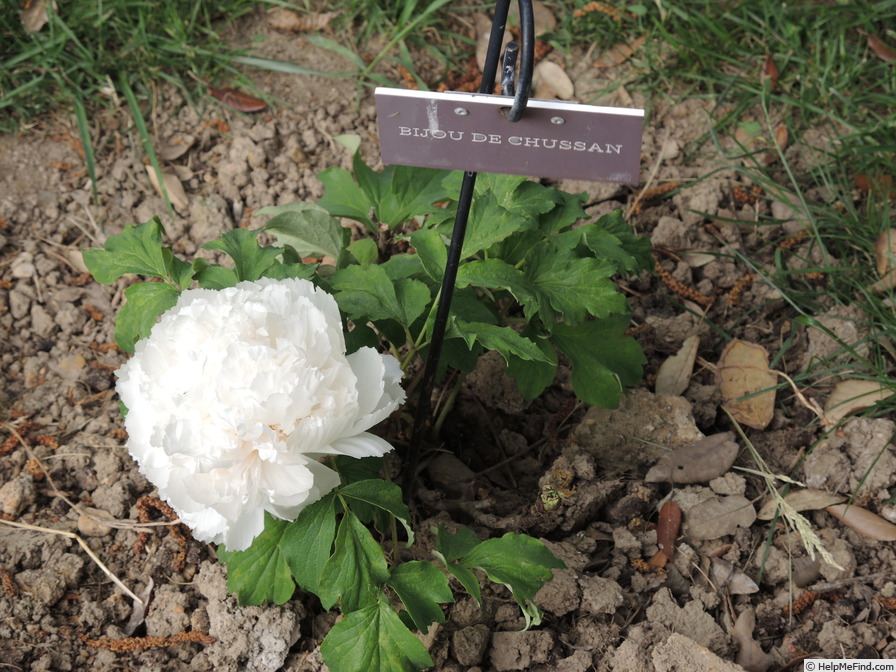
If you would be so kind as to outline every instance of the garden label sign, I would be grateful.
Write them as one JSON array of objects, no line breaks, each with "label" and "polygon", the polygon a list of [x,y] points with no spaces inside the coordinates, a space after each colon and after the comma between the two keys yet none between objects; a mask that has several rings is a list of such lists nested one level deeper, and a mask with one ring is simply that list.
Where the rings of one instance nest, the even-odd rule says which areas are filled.
[{"label": "garden label sign", "polygon": [[530,99],[520,120],[512,123],[504,117],[512,99],[505,96],[451,92],[440,93],[379,87],[375,92],[382,159],[384,163],[469,171],[618,183],[637,184],[639,180],[640,154],[644,111],[639,109],[602,107],[559,101]]}]

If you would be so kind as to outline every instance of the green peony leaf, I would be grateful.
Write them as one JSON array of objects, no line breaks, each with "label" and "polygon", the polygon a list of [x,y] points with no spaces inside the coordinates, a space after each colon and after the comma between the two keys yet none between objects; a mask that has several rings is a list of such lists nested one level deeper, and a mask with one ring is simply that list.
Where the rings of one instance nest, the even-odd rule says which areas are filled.
[{"label": "green peony leaf", "polygon": [[125,227],[121,233],[109,236],[102,249],[92,249],[83,251],[83,259],[88,269],[97,281],[104,284],[109,284],[126,274],[146,275],[165,279],[169,278],[170,262],[166,263],[162,242],[163,229],[160,220],[156,217],[142,224]]},{"label": "green peony leaf", "polygon": [[388,166],[381,175],[381,190],[376,201],[375,210],[378,220],[393,228],[416,216],[427,214],[433,210],[433,204],[445,200],[454,195],[446,191],[442,184],[448,171],[436,169],[405,166]]},{"label": "green peony leaf", "polygon": [[527,627],[541,623],[541,612],[533,602],[535,595],[545,582],[553,577],[552,568],[562,569],[567,566],[553,555],[542,542],[527,535],[508,533],[501,537],[482,542],[470,551],[461,562],[462,566],[484,570],[491,580],[508,586],[523,611]]},{"label": "green peony leaf", "polygon": [[388,513],[400,521],[408,534],[408,545],[413,543],[414,536],[410,521],[410,513],[402,497],[402,492],[399,486],[392,482],[383,479],[375,478],[351,483],[340,489],[340,494],[347,499],[363,502]]},{"label": "green peony leaf", "polygon": [[329,609],[341,598],[341,608],[344,614],[369,606],[376,600],[380,585],[388,579],[389,573],[384,553],[369,531],[351,511],[346,511],[340,521],[335,543],[335,551],[325,565],[320,578],[318,595],[325,609]]},{"label": "green peony leaf", "polygon": [[618,244],[621,252],[607,249],[608,239],[602,235],[590,235],[586,231],[585,242],[597,257],[606,257],[617,261],[620,271],[634,273],[644,270],[652,270],[655,264],[652,254],[652,245],[649,237],[643,236],[637,236],[631,226],[625,220],[621,210],[616,210],[600,217],[594,225],[613,237],[613,245]]},{"label": "green peony leaf", "polygon": [[287,552],[286,561],[294,578],[302,589],[316,594],[320,594],[320,578],[326,564],[330,557],[336,533],[335,495],[331,493],[301,511],[297,519],[287,526],[283,536],[283,545]]},{"label": "green peony leaf", "polygon": [[317,204],[306,202],[297,202],[281,206],[272,206],[261,209],[257,214],[262,215],[274,215],[262,229],[273,236],[281,246],[290,246],[300,258],[328,255],[338,260],[348,242],[350,232],[344,227],[324,208]]},{"label": "green peony leaf", "polygon": [[511,355],[528,360],[541,361],[547,363],[551,361],[536,343],[521,335],[511,327],[504,327],[478,322],[468,322],[458,319],[455,320],[458,334],[462,337],[470,348],[477,342],[487,349],[499,351],[507,362]]},{"label": "green peony leaf", "polygon": [[370,238],[361,238],[348,245],[347,249],[349,252],[362,267],[367,266],[376,261],[379,255],[379,251],[376,242]]},{"label": "green peony leaf", "polygon": [[429,561],[411,561],[399,564],[393,569],[387,584],[395,590],[411,617],[416,628],[426,635],[432,622],[445,623],[445,616],[440,606],[441,603],[453,602],[454,598],[445,574]]},{"label": "green peony leaf", "polygon": [[200,287],[206,289],[221,289],[233,286],[239,282],[233,269],[226,268],[216,264],[209,264],[207,260],[197,257],[194,261],[195,277]]},{"label": "green peony leaf", "polygon": [[538,397],[553,381],[556,375],[557,367],[557,355],[553,346],[545,339],[536,337],[534,333],[530,333],[528,329],[524,329],[522,335],[531,338],[542,351],[549,361],[545,362],[541,361],[527,360],[513,356],[509,357],[507,370],[508,374],[515,379],[520,392],[525,399],[532,400]]},{"label": "green peony leaf", "polygon": [[459,527],[456,533],[450,533],[443,523],[434,531],[436,535],[434,554],[446,565],[459,559],[471,552],[481,541],[469,528]]},{"label": "green peony leaf", "polygon": [[555,344],[572,362],[572,385],[577,396],[586,403],[605,408],[617,408],[623,388],[640,380],[646,359],[637,341],[624,335],[629,323],[629,315],[613,315],[599,321],[592,321],[573,326],[562,324],[556,324],[551,338]]},{"label": "green peony leaf", "polygon": [[262,229],[252,230],[236,228],[227,232],[219,239],[211,241],[204,245],[204,249],[224,251],[234,262],[234,270],[238,281],[255,281],[262,277],[266,270],[272,266],[281,252],[279,248],[269,246],[261,247],[257,240]]},{"label": "green peony leaf", "polygon": [[325,170],[318,175],[325,188],[324,195],[319,199],[318,204],[325,209],[334,217],[345,217],[360,222],[376,234],[376,228],[370,218],[370,214],[373,208],[373,201],[355,182],[350,172],[340,168],[330,168]]},{"label": "green peony leaf", "polygon": [[333,287],[337,290],[335,297],[341,309],[352,319],[356,321],[365,319],[373,321],[388,319],[393,319],[403,326],[409,326],[428,306],[430,299],[429,288],[421,282],[408,278],[393,280],[381,265],[372,264],[366,267],[352,265],[338,270],[332,276]]},{"label": "green peony leaf", "polygon": [[[538,312],[544,325],[553,332],[555,312],[561,314],[568,324],[578,324],[591,315],[602,318],[614,313],[628,313],[630,309],[624,297],[609,278],[615,271],[613,264],[608,261],[591,258],[578,258],[572,251],[559,249],[546,243],[538,246],[532,253],[525,267],[525,274],[537,299]],[[534,303],[525,305],[525,313],[530,319],[534,314]]]},{"label": "green peony leaf", "polygon": [[481,542],[472,531],[466,528],[459,528],[456,534],[449,533],[443,524],[436,531],[436,549],[432,552],[443,564],[446,568],[461,584],[464,588],[477,602],[481,604],[481,590],[478,579],[473,572],[456,561],[466,555]]},{"label": "green peony leaf", "polygon": [[440,233],[436,230],[427,228],[416,231],[410,235],[410,242],[414,247],[427,275],[440,284],[444,276],[447,260],[447,247]]},{"label": "green peony leaf", "polygon": [[263,532],[255,538],[249,548],[243,551],[228,552],[223,545],[218,547],[218,556],[221,561],[227,563],[227,584],[229,592],[236,593],[239,603],[245,605],[259,605],[265,602],[284,603],[291,598],[295,590],[295,586],[287,559],[292,550],[286,548],[285,536],[291,524],[265,513],[265,526]]},{"label": "green peony leaf", "polygon": [[430,667],[434,664],[422,643],[410,632],[390,605],[386,596],[380,592],[376,601],[362,609],[346,614],[343,619],[335,624],[321,645],[322,658],[329,668],[341,672],[414,672]]},{"label": "green peony leaf", "polygon": [[159,315],[176,304],[180,293],[170,284],[157,282],[134,284],[124,292],[126,303],[116,317],[115,339],[120,348],[127,353],[133,354],[136,342],[148,336]]},{"label": "green peony leaf", "polygon": [[299,263],[282,263],[278,261],[263,272],[263,277],[281,280],[284,279],[302,279],[311,280],[315,277],[316,265]]},{"label": "green peony leaf", "polygon": [[519,303],[531,302],[533,298],[532,290],[522,271],[500,259],[493,258],[485,260],[468,262],[460,266],[457,277],[456,286],[462,288],[471,285],[491,289],[501,289],[509,291]]}]

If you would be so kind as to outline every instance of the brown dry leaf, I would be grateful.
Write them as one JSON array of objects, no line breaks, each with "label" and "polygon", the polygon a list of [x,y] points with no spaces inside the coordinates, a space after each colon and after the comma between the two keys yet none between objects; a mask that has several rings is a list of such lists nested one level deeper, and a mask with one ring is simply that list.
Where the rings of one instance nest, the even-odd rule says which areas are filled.
[{"label": "brown dry leaf", "polygon": [[[783,499],[797,512],[819,510],[844,501],[845,497],[820,490],[808,488],[789,492]],[[772,520],[778,505],[776,499],[771,499],[762,506],[757,516],[761,520]]]},{"label": "brown dry leaf", "polygon": [[165,161],[173,161],[179,158],[188,151],[196,141],[196,137],[186,133],[179,132],[168,138],[157,150],[157,154],[160,160]]},{"label": "brown dry leaf", "polygon": [[770,82],[770,90],[773,91],[776,87],[779,77],[779,72],[773,57],[769,54],[764,61],[761,73],[761,81],[765,81],[767,78]]},{"label": "brown dry leaf", "polygon": [[731,595],[752,594],[759,591],[759,587],[745,572],[728,561],[717,557],[710,557],[711,563],[710,578],[717,589],[726,589]]},{"label": "brown dry leaf", "polygon": [[[171,203],[177,211],[182,212],[187,210],[189,206],[189,199],[180,181],[175,174],[167,172],[163,172],[162,177],[167,194]],[[158,177],[152,166],[146,166],[146,170],[151,183],[158,193],[164,197]]]},{"label": "brown dry leaf", "polygon": [[551,61],[543,60],[536,65],[533,72],[532,85],[535,92],[534,97],[538,99],[548,99],[557,98],[570,101],[574,95],[574,84],[564,69],[559,65]]},{"label": "brown dry leaf", "polygon": [[220,101],[224,104],[240,112],[247,113],[259,112],[267,109],[267,104],[259,99],[231,88],[220,88],[208,85],[207,88],[209,94]]},{"label": "brown dry leaf", "polygon": [[681,522],[681,511],[679,505],[675,502],[669,499],[660,510],[656,529],[658,546],[670,561],[674,559],[675,543],[679,533]]},{"label": "brown dry leaf", "polygon": [[657,395],[680,396],[688,387],[699,347],[700,341],[698,335],[691,335],[686,339],[678,352],[664,361],[659,369],[655,384],[655,391]]},{"label": "brown dry leaf", "polygon": [[646,482],[669,482],[682,484],[706,482],[724,474],[729,470],[740,450],[731,431],[703,438],[695,443],[676,450],[662,457],[656,465],[650,469],[645,477]]},{"label": "brown dry leaf", "polygon": [[894,391],[893,387],[885,385],[875,381],[865,380],[845,380],[836,384],[825,405],[824,411],[829,421],[833,424],[837,423],[849,414],[868,407],[893,395]]},{"label": "brown dry leaf", "polygon": [[896,229],[890,228],[880,234],[876,240],[875,245],[875,253],[876,269],[881,276],[884,276],[891,272],[896,266]]},{"label": "brown dry leaf", "polygon": [[688,509],[686,513],[686,536],[693,541],[715,539],[735,533],[738,527],[748,528],[756,520],[756,513],[751,501],[740,495],[714,496]]},{"label": "brown dry leaf", "polygon": [[879,194],[891,195],[894,190],[893,176],[889,175],[882,175],[870,176],[866,174],[858,174],[854,179],[856,186],[864,195],[868,195],[872,191]]},{"label": "brown dry leaf", "polygon": [[303,14],[284,8],[279,8],[268,14],[267,20],[269,27],[279,30],[298,32],[312,32],[326,29],[338,13],[334,11]]},{"label": "brown dry leaf", "polygon": [[753,608],[749,607],[740,613],[730,633],[738,646],[738,653],[735,662],[749,672],[767,672],[775,663],[774,657],[762,649],[759,643],[753,636],[753,631],[755,627],[755,613]]},{"label": "brown dry leaf", "polygon": [[879,37],[875,35],[868,35],[868,44],[870,49],[882,60],[888,62],[896,61],[896,49],[892,48]]},{"label": "brown dry leaf", "polygon": [[896,541],[896,525],[895,525],[865,509],[854,505],[842,504],[825,507],[828,512],[847,526],[866,537],[880,541]]},{"label": "brown dry leaf", "polygon": [[[23,26],[27,32],[38,32],[48,23],[49,19],[47,8],[47,2],[44,0],[33,0],[20,11],[20,19]],[[55,2],[51,2],[51,6],[55,14],[57,7]]]},{"label": "brown dry leaf", "polygon": [[594,67],[599,68],[614,67],[622,64],[630,58],[636,50],[640,48],[646,41],[646,36],[642,36],[627,43],[618,43],[601,54],[593,64]]},{"label": "brown dry leaf", "polygon": [[728,344],[722,353],[717,368],[716,375],[724,406],[739,423],[758,429],[763,429],[771,422],[774,412],[776,374],[768,368],[768,353],[762,346],[735,339]]}]

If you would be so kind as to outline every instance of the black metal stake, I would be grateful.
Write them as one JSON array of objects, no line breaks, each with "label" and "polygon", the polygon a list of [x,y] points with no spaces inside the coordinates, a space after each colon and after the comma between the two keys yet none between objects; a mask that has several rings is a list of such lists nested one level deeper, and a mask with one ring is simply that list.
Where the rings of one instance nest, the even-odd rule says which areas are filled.
[{"label": "black metal stake", "polygon": [[[403,488],[405,498],[410,498],[417,474],[424,426],[430,411],[432,392],[450,311],[452,298],[473,197],[477,173],[468,170],[464,175],[458,199],[458,204],[432,334],[404,467]],[[518,121],[526,107],[531,83],[534,54],[534,22],[531,0],[519,0],[522,40],[522,55],[518,86],[514,87],[513,67],[518,47],[513,41],[507,46],[502,73],[502,92],[515,98],[505,117],[510,121]],[[492,25],[480,93],[489,95],[493,92],[501,54],[500,50],[511,0],[498,0]]]}]

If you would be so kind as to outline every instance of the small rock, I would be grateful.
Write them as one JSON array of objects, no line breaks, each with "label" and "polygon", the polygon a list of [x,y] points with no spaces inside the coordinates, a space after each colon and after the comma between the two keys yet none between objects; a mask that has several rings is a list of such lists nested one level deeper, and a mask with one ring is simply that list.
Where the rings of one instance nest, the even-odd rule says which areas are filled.
[{"label": "small rock", "polygon": [[10,267],[10,271],[13,277],[19,279],[24,279],[32,277],[36,271],[33,261],[33,255],[28,252],[21,252],[13,261]]},{"label": "small rock", "polygon": [[83,535],[89,537],[103,537],[109,535],[114,528],[103,522],[104,519],[110,521],[115,520],[110,514],[103,510],[90,507],[81,507],[82,514],[79,517],[77,524],[79,532]]},{"label": "small rock", "polygon": [[724,660],[705,647],[690,639],[680,634],[674,633],[667,640],[655,646],[651,654],[655,672],[704,672],[708,670],[715,672],[743,672],[743,668],[738,665]]},{"label": "small rock", "polygon": [[510,670],[525,670],[536,664],[547,662],[551,650],[554,644],[552,632],[544,631],[524,631],[520,632],[496,632],[492,634],[492,644],[490,652],[490,658],[493,668],[499,672]]},{"label": "small rock", "polygon": [[595,576],[581,576],[579,582],[582,588],[582,599],[581,608],[585,613],[592,614],[600,613],[611,614],[615,613],[616,609],[623,604],[624,600],[622,589],[615,581]]},{"label": "small rock", "polygon": [[580,599],[580,594],[575,571],[571,569],[553,570],[554,575],[552,580],[548,581],[539,591],[536,595],[535,602],[541,609],[557,616],[562,616],[575,610],[579,607]]},{"label": "small rock", "polygon": [[41,569],[22,571],[16,575],[16,581],[20,586],[29,588],[29,594],[37,601],[48,607],[52,606],[65,595],[66,585],[63,577],[55,572]]},{"label": "small rock", "polygon": [[29,506],[34,503],[36,496],[36,491],[32,477],[27,474],[22,474],[4,484],[0,489],[0,512],[16,518]]},{"label": "small rock", "polygon": [[451,640],[452,654],[459,663],[466,666],[478,665],[482,663],[490,637],[490,630],[486,625],[480,624],[464,628],[454,633]]}]

